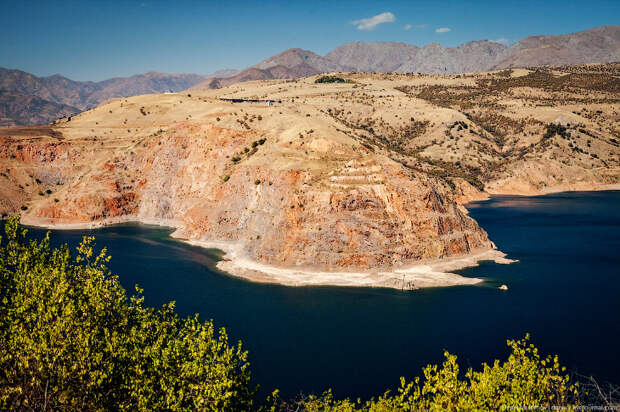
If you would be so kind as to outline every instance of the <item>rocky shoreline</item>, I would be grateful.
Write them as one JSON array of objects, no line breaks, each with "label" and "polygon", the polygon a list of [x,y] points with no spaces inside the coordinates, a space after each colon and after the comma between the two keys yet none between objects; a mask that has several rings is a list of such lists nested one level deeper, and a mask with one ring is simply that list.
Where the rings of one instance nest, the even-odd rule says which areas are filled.
[{"label": "rocky shoreline", "polygon": [[[242,241],[225,241],[191,240],[176,236],[174,232],[170,236],[188,244],[204,248],[221,250],[224,254],[223,259],[216,264],[217,268],[230,275],[240,277],[253,282],[278,284],[288,286],[337,286],[360,287],[384,287],[405,290],[413,290],[422,288],[473,285],[481,283],[483,279],[462,276],[451,272],[469,267],[475,267],[482,261],[493,261],[499,264],[509,264],[517,261],[506,258],[506,254],[496,249],[494,244],[492,249],[479,248],[467,254],[441,259],[426,260],[398,267],[377,268],[366,270],[342,271],[328,271],[307,267],[288,267],[265,264],[252,259]],[[135,223],[175,228],[175,222],[152,219],[131,220],[118,218],[95,222],[64,224],[45,222],[39,219],[25,218],[22,225],[58,230],[94,230],[117,224]]]},{"label": "rocky shoreline", "polygon": [[476,266],[482,261],[493,261],[499,264],[508,264],[516,261],[506,258],[506,254],[496,249],[478,250],[466,255],[420,262],[412,265],[407,265],[397,268],[389,268],[364,271],[348,271],[330,272],[301,267],[297,268],[272,266],[252,260],[244,251],[243,245],[239,242],[206,241],[186,240],[189,244],[206,248],[218,249],[224,251],[224,259],[217,264],[218,269],[235,276],[243,278],[253,282],[278,284],[288,286],[335,286],[358,287],[384,287],[405,290],[413,290],[422,288],[473,285],[481,283],[484,279],[467,277],[449,272]]}]

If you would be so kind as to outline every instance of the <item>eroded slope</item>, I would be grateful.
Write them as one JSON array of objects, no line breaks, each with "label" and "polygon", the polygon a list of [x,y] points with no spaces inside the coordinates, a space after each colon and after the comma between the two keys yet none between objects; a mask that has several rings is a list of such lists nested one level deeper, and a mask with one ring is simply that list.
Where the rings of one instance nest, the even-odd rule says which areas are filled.
[{"label": "eroded slope", "polygon": [[188,239],[242,241],[249,255],[259,261],[280,266],[299,266],[326,269],[390,267],[420,260],[462,255],[473,251],[492,247],[488,237],[452,198],[449,186],[436,177],[409,169],[385,156],[373,152],[338,130],[339,123],[310,105],[303,111],[295,104],[266,107],[225,104],[209,96],[151,95],[111,102],[51,128],[29,129],[8,129],[2,142],[3,198],[4,214],[22,210],[23,223],[70,227],[135,220],[171,225],[178,228],[177,235]]},{"label": "eroded slope", "polygon": [[[459,203],[486,197],[487,193],[535,194],[555,190],[610,188],[618,184],[618,65],[607,65],[450,76],[426,75],[346,74],[349,83],[315,85],[313,77],[300,80],[249,82],[214,91],[142,96],[111,101],[71,119],[43,128],[2,129],[0,156],[0,206],[2,214],[22,213],[24,223],[64,227],[88,227],[117,222],[138,221],[176,226],[176,236],[202,242],[216,241],[234,243],[246,258],[264,265],[322,271],[394,270],[417,262],[466,256],[492,249],[493,243]],[[275,104],[226,102],[219,98],[273,100]],[[373,284],[387,284],[384,277]]]}]

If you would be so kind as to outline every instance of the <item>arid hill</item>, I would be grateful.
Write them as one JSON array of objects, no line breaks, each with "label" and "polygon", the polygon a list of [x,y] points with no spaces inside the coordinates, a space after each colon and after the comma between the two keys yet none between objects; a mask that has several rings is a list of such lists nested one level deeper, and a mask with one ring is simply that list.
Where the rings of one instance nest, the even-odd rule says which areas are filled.
[{"label": "arid hill", "polygon": [[[620,187],[620,93],[619,64],[538,69],[522,69],[466,75],[344,74],[345,83],[315,83],[317,76],[295,80],[275,80],[240,83],[219,90],[115,99],[72,118],[46,127],[0,129],[0,212],[5,215],[20,213],[26,224],[65,227],[88,227],[124,221],[140,221],[177,227],[176,236],[209,244],[235,245],[236,256],[246,263],[244,271],[260,271],[263,264],[288,269],[333,272],[374,271],[372,285],[419,287],[395,271],[414,263],[471,256],[494,248],[486,233],[467,214],[461,203],[493,193],[537,194],[562,190],[586,190]],[[275,101],[271,104],[220,101],[220,97]]]}]

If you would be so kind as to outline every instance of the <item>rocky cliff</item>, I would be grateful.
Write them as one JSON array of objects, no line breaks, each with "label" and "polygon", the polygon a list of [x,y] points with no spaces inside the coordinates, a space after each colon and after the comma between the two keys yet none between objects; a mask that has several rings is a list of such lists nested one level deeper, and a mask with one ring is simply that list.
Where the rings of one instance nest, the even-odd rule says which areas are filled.
[{"label": "rocky cliff", "polygon": [[[120,136],[101,136],[83,135],[94,122],[107,123],[105,111],[119,109],[117,101],[80,116],[70,128],[66,125],[52,129],[41,129],[37,136],[23,138],[17,129],[12,137],[3,137],[1,155],[7,171],[2,195],[6,214],[28,205],[22,216],[25,223],[48,225],[92,224],[135,220],[173,225],[178,228],[177,235],[187,239],[243,241],[248,253],[256,260],[279,266],[302,266],[326,270],[386,267],[427,259],[464,255],[475,249],[492,247],[487,236],[453,199],[442,181],[422,173],[417,173],[346,138],[334,140],[325,137],[334,125],[318,123],[304,130],[293,124],[274,133],[258,124],[250,130],[239,130],[221,125],[212,117],[200,122],[176,122],[161,129],[143,128],[130,121]],[[217,117],[228,118],[227,124],[240,117],[231,113],[234,107],[218,107]],[[265,108],[253,108],[251,116],[264,116],[262,123],[272,122]],[[58,130],[62,137],[49,135],[52,130]],[[301,115],[297,121],[311,125]],[[135,105],[130,99],[125,107]]]},{"label": "rocky cliff", "polygon": [[[305,271],[394,273],[410,265],[470,256],[495,248],[485,233],[459,203],[486,197],[486,193],[543,193],[550,190],[603,188],[619,183],[617,65],[552,70],[486,73],[467,76],[349,75],[347,84],[316,84],[313,77],[295,81],[249,82],[214,91],[186,94],[148,95],[114,100],[72,118],[44,127],[9,128],[0,130],[0,212],[6,215],[21,212],[24,223],[60,227],[95,227],[102,224],[135,221],[175,226],[175,236],[199,242],[234,244],[239,255],[261,265]],[[242,99],[272,99],[276,104],[221,101],[221,97]],[[367,284],[395,286],[397,276],[372,280]]]}]

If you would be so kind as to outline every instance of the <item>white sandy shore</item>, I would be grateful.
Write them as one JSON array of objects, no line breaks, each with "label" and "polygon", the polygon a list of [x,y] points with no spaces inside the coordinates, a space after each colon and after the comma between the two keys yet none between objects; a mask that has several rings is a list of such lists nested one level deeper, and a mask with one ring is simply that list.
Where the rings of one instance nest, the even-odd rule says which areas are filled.
[{"label": "white sandy shore", "polygon": [[[220,249],[225,253],[224,260],[218,262],[217,267],[224,272],[256,282],[280,284],[290,286],[320,286],[386,287],[407,290],[432,287],[438,287],[479,284],[483,279],[462,276],[451,272],[463,268],[477,266],[479,261],[492,261],[502,264],[508,264],[516,261],[505,258],[505,254],[495,249],[479,250],[467,255],[424,262],[398,268],[352,272],[333,272],[319,271],[308,268],[286,268],[261,263],[251,258],[245,253],[243,243],[236,241],[210,241],[179,239],[187,243],[206,248]],[[178,228],[179,222],[157,219],[130,219],[124,217],[108,219],[101,221],[65,224],[61,223],[52,223],[44,219],[27,218],[22,220],[22,224],[60,230],[97,229],[111,225],[131,222]],[[176,237],[174,232],[171,236]]]},{"label": "white sandy shore", "polygon": [[258,262],[248,257],[244,251],[242,242],[226,241],[209,241],[185,240],[190,244],[202,247],[219,249],[225,252],[224,260],[218,262],[217,267],[223,271],[255,282],[280,284],[290,286],[316,286],[320,285],[364,287],[386,287],[409,290],[422,288],[478,284],[483,279],[466,277],[448,272],[468,267],[477,266],[479,261],[492,261],[502,264],[516,262],[506,258],[504,253],[494,249],[480,251],[464,256],[431,261],[386,271],[374,270],[355,272],[327,272],[301,268],[286,268],[269,265]]}]

